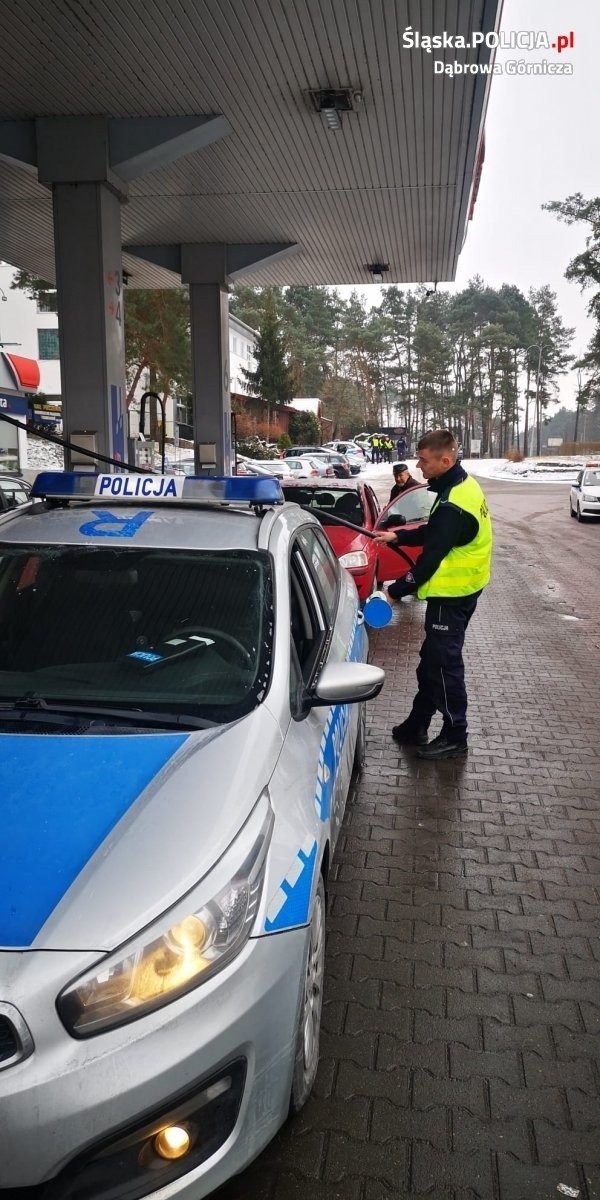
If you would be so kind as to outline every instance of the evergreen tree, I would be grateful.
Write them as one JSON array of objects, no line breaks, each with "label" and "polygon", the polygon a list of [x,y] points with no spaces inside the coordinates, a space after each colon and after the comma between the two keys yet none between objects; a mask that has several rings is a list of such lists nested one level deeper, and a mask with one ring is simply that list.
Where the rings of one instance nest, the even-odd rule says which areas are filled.
[{"label": "evergreen tree", "polygon": [[587,306],[587,313],[595,320],[596,328],[589,346],[579,365],[588,371],[589,375],[584,388],[583,400],[585,404],[591,396],[600,392],[600,196],[586,201],[581,193],[576,193],[561,201],[553,201],[541,207],[556,214],[559,219],[570,225],[580,222],[589,227],[584,250],[569,263],[564,276],[579,283],[581,290],[594,288]]},{"label": "evergreen tree", "polygon": [[262,297],[263,312],[257,338],[255,354],[257,364],[255,372],[242,369],[245,377],[244,389],[248,392],[261,398],[270,406],[285,404],[293,396],[293,388],[285,358],[284,344],[277,312],[277,305],[274,290],[269,288],[264,290]]}]

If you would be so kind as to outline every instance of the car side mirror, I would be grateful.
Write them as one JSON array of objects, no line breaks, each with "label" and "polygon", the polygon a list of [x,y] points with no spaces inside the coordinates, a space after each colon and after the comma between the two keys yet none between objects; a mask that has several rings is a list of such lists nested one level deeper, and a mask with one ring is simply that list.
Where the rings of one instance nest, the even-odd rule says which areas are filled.
[{"label": "car side mirror", "polygon": [[356,703],[372,699],[378,695],[384,683],[385,675],[383,670],[370,664],[347,662],[326,665],[321,672],[314,688],[306,697],[306,704],[310,707],[326,706],[340,704]]},{"label": "car side mirror", "polygon": [[407,521],[406,517],[401,514],[390,514],[380,522],[380,528],[389,528],[395,526],[405,525]]}]

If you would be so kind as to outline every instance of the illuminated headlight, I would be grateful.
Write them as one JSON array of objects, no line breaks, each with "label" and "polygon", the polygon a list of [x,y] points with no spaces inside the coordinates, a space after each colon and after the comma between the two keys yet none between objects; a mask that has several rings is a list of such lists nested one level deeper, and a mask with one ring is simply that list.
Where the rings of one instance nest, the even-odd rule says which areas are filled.
[{"label": "illuminated headlight", "polygon": [[352,552],[342,555],[339,560],[341,565],[348,569],[357,568],[363,568],[368,566],[368,555],[363,551],[359,551],[357,552]]},{"label": "illuminated headlight", "polygon": [[247,856],[227,885],[200,907],[193,909],[193,896],[189,911],[182,911],[181,903],[152,927],[107,957],[65,989],[57,1000],[59,1014],[68,1031],[75,1036],[87,1037],[145,1015],[171,1002],[205,981],[228,964],[241,950],[249,938],[260,902],[264,878],[267,852],[273,825],[273,815],[270,806],[260,832]]},{"label": "illuminated headlight", "polygon": [[593,493],[587,493],[584,491],[582,495],[583,502],[600,503],[600,495]]}]

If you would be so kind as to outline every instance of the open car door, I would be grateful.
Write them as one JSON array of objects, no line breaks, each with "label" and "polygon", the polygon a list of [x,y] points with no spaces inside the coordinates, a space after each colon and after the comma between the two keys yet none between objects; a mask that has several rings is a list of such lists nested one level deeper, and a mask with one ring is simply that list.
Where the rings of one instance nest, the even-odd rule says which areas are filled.
[{"label": "open car door", "polygon": [[[436,495],[428,489],[427,485],[423,484],[409,489],[385,507],[377,520],[375,529],[389,531],[400,529],[412,530],[427,522]],[[421,546],[402,546],[397,549],[383,543],[378,548],[378,560],[377,581],[378,585],[404,575],[417,560],[421,553]]]}]

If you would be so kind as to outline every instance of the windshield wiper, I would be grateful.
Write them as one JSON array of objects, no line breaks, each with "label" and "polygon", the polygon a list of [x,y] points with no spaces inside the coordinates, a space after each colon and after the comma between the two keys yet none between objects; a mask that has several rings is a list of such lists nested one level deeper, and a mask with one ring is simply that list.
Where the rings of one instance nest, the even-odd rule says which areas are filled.
[{"label": "windshield wiper", "polygon": [[30,693],[9,702],[0,702],[0,715],[4,712],[17,712],[33,716],[37,714],[52,713],[71,715],[79,717],[97,717],[117,722],[124,721],[140,726],[155,726],[165,728],[182,728],[203,729],[216,727],[219,722],[186,714],[165,713],[142,709],[121,709],[98,705],[83,700],[74,705],[60,701],[48,701],[35,693]]}]

